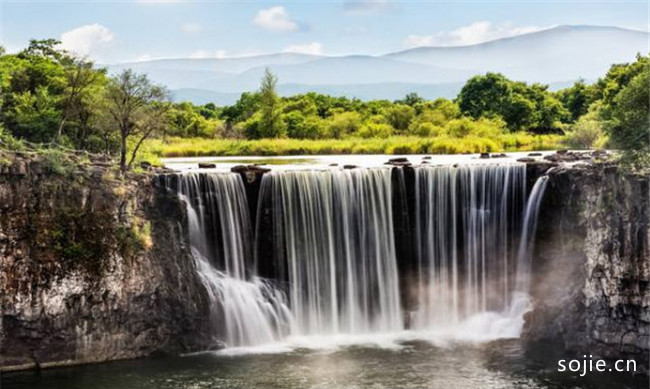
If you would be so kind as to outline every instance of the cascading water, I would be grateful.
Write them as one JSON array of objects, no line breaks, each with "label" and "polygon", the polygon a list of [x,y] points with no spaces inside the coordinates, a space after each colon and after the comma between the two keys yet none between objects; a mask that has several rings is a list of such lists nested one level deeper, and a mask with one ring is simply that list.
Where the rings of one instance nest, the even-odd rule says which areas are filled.
[{"label": "cascading water", "polygon": [[516,263],[513,258],[515,236],[519,226],[526,195],[525,164],[481,164],[475,165],[424,167],[415,170],[415,223],[416,253],[418,269],[418,309],[413,313],[412,326],[420,329],[443,324],[453,323],[477,313],[489,311],[502,311],[507,308],[510,301],[514,282],[513,276]]},{"label": "cascading water", "polygon": [[516,291],[520,293],[528,293],[530,286],[530,277],[532,262],[532,255],[534,246],[535,234],[537,227],[537,220],[541,203],[548,181],[548,176],[541,176],[536,181],[531,192],[529,201],[527,203],[524,219],[521,238],[517,258],[517,274]]},{"label": "cascading water", "polygon": [[245,193],[241,177],[236,174],[201,174],[188,173],[179,176],[178,193],[187,204],[190,241],[198,272],[210,296],[212,313],[217,327],[222,324],[225,331],[225,341],[227,346],[238,346],[262,344],[277,341],[287,332],[291,322],[290,314],[285,303],[284,295],[268,283],[247,272],[247,263],[250,263],[250,254],[247,248],[250,243],[250,221]]},{"label": "cascading water", "polygon": [[[413,171],[414,201],[399,200],[404,207],[398,220],[394,220],[393,209],[395,193],[391,179],[393,168],[327,170],[323,171],[282,171],[267,173],[262,178],[257,207],[255,237],[251,232],[247,198],[242,178],[239,174],[189,173],[178,175],[177,193],[188,204],[189,234],[198,272],[211,298],[213,322],[228,346],[262,345],[279,341],[289,336],[382,333],[399,332],[408,324],[411,329],[423,330],[465,323],[486,323],[497,336],[517,336],[528,304],[527,294],[536,221],[547,178],[539,178],[526,202],[526,169],[523,163],[416,167]],[[400,236],[413,236],[415,275],[405,283],[400,277],[395,238],[395,224],[412,231]],[[416,306],[406,323],[401,298],[415,295]],[[404,171],[399,170],[400,194],[405,197]],[[485,327],[472,324],[469,333],[485,331]],[[406,211],[410,206],[414,217],[410,220]]]},{"label": "cascading water", "polygon": [[282,229],[275,244],[283,247],[291,310],[294,318],[293,334],[305,335],[347,333],[388,332],[402,329],[402,317],[400,305],[391,205],[391,168],[344,170],[274,172],[263,176],[261,202],[268,196],[272,197],[273,210],[277,228]]}]

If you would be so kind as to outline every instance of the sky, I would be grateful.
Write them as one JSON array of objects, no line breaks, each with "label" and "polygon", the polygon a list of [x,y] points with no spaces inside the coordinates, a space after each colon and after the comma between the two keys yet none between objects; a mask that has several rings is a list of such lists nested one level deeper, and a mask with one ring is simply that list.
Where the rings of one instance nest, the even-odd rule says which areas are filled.
[{"label": "sky", "polygon": [[648,0],[620,1],[550,0],[533,2],[521,0],[496,1],[358,0],[301,1],[147,0],[73,0],[63,1],[41,0],[0,0],[0,42],[10,53],[24,48],[30,39],[57,38],[65,49],[106,64],[165,58],[220,58],[284,52],[331,55],[365,54],[376,55],[419,46],[440,46],[467,45],[539,30],[559,25],[589,25],[612,26],[648,31],[649,5]]}]

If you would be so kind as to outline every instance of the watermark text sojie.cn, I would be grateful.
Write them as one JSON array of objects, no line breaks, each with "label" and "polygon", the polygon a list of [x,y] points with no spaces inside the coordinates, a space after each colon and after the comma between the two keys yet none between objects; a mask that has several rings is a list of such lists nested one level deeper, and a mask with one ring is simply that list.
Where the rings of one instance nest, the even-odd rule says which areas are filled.
[{"label": "watermark text sojie.cn", "polygon": [[585,354],[582,359],[573,359],[569,360],[563,359],[558,361],[558,372],[580,372],[580,377],[584,376],[588,373],[595,372],[636,372],[636,360],[619,360],[607,362],[607,361],[600,359],[593,359],[592,355],[587,356]]}]

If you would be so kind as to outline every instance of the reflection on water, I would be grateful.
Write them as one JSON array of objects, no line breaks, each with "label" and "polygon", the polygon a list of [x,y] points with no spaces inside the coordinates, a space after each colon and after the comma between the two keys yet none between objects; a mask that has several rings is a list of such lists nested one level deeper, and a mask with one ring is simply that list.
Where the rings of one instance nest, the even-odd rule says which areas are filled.
[{"label": "reflection on water", "polygon": [[259,354],[219,355],[212,353],[181,357],[115,362],[103,364],[46,370],[39,373],[29,372],[13,373],[2,376],[3,389],[26,388],[68,388],[72,389],[103,388],[149,388],[153,389],[174,388],[438,388],[442,389],[501,388],[580,388],[587,389],[608,388],[647,388],[647,380],[639,377],[635,379],[627,373],[610,374],[593,373],[585,377],[573,377],[568,374],[553,373],[555,366],[543,366],[525,358],[517,340],[503,340],[480,345],[452,344],[442,347],[415,340],[401,343],[399,347],[384,348],[380,347],[351,346],[335,349],[297,349],[290,352]]}]

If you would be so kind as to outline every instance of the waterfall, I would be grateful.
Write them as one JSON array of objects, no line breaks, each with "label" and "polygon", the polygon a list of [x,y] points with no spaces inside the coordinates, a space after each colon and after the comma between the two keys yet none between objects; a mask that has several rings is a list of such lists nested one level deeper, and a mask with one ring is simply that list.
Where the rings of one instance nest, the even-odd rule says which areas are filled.
[{"label": "waterfall", "polygon": [[251,258],[251,253],[247,246],[251,244],[251,230],[246,197],[241,177],[236,174],[205,174],[187,173],[179,176],[178,193],[187,205],[190,242],[196,263],[198,273],[210,296],[212,317],[214,326],[225,331],[224,337],[227,346],[239,346],[269,343],[281,339],[290,326],[291,317],[287,307],[284,294],[267,281],[261,279],[250,273],[247,268]]},{"label": "waterfall", "polygon": [[[210,297],[212,322],[216,335],[229,346],[264,345],[297,336],[351,334],[398,333],[407,326],[416,330],[459,327],[462,334],[489,333],[497,336],[517,336],[521,327],[523,314],[529,308],[528,293],[534,237],[539,209],[548,177],[539,177],[527,199],[525,164],[520,163],[428,166],[399,170],[395,176],[397,188],[392,187],[394,168],[340,169],[304,171],[275,171],[262,175],[253,234],[246,191],[240,175],[228,173],[186,173],[178,175],[175,190],[187,206],[190,242],[198,273]],[[399,263],[396,236],[400,237]]]},{"label": "waterfall", "polygon": [[[292,333],[302,335],[398,331],[403,327],[400,303],[391,204],[391,168],[342,170],[273,172],[264,176],[260,201],[271,196],[274,216],[277,240],[274,245],[282,247],[288,284],[290,308],[294,319]],[[264,232],[258,227],[259,234]]]},{"label": "waterfall", "polygon": [[517,277],[516,290],[521,293],[528,293],[530,285],[530,276],[532,264],[532,255],[534,247],[535,235],[537,227],[537,221],[541,203],[548,181],[548,176],[541,176],[536,181],[531,192],[529,201],[528,201],[525,213],[517,260]]},{"label": "waterfall", "polygon": [[411,325],[415,328],[426,328],[436,325],[453,323],[480,312],[505,310],[511,300],[514,282],[513,275],[515,270],[514,245],[526,196],[525,164],[478,164],[474,165],[424,167],[415,170],[415,227],[417,270],[417,289],[418,308],[413,314]]}]

